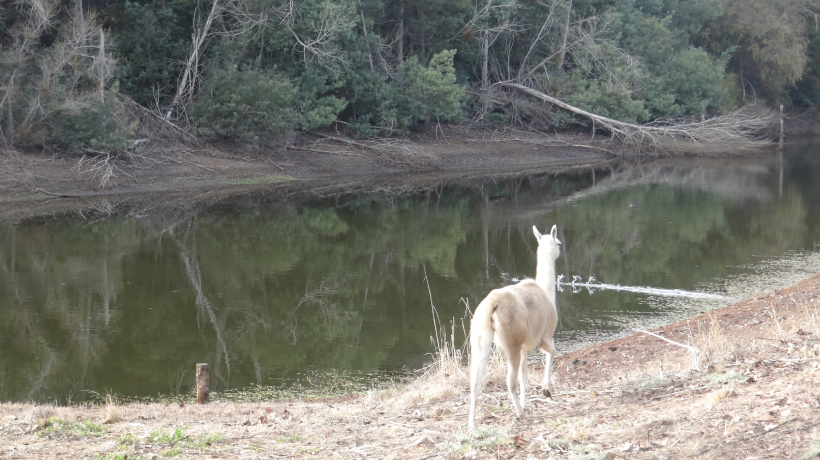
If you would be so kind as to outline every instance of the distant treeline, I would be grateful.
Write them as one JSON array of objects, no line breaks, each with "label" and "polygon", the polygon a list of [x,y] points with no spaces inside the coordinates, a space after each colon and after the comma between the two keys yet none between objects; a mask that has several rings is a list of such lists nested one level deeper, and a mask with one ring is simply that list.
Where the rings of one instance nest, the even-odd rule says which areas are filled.
[{"label": "distant treeline", "polygon": [[419,122],[523,123],[546,129],[582,120],[494,83],[514,81],[593,113],[622,121],[638,122],[685,117],[709,117],[755,101],[806,109],[820,104],[820,0],[135,0],[17,0],[0,3],[0,133],[7,146],[53,146],[101,153],[130,146],[142,127],[138,117],[127,116],[131,101],[191,133],[253,140],[265,135],[335,126],[353,137],[400,135]]}]

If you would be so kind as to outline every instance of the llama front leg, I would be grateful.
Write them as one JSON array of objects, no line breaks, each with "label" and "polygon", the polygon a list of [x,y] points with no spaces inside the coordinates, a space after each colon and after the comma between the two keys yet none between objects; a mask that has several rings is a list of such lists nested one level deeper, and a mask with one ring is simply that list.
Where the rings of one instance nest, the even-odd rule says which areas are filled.
[{"label": "llama front leg", "polygon": [[543,384],[543,393],[545,397],[551,398],[551,371],[552,363],[555,352],[553,339],[549,338],[548,340],[542,340],[541,347],[542,351],[544,351],[546,355],[545,360],[545,372]]}]

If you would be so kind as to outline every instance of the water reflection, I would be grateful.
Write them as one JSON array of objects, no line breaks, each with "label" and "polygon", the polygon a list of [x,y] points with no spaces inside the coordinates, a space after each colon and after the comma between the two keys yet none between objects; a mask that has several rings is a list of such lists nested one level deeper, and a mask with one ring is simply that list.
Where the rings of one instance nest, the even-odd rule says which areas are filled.
[{"label": "water reflection", "polygon": [[[675,289],[702,289],[710,282],[744,270],[741,265],[797,249],[811,249],[820,239],[820,163],[812,147],[793,147],[781,166],[772,155],[753,159],[624,162],[560,174],[534,174],[449,184],[402,196],[367,193],[318,199],[306,194],[286,200],[264,193],[248,194],[204,206],[185,204],[147,212],[123,205],[113,217],[38,217],[0,228],[0,400],[79,400],[88,397],[87,390],[135,395],[184,392],[191,388],[194,362],[209,362],[215,390],[287,380],[303,369],[377,369],[421,366],[431,348],[432,317],[425,273],[440,317],[463,339],[464,300],[474,308],[490,289],[535,272],[531,226],[547,227],[557,222],[565,247],[556,271],[565,275],[594,276],[601,282]],[[643,296],[620,292],[564,293],[557,298],[563,317],[557,345],[619,327],[639,316],[665,314]]]}]

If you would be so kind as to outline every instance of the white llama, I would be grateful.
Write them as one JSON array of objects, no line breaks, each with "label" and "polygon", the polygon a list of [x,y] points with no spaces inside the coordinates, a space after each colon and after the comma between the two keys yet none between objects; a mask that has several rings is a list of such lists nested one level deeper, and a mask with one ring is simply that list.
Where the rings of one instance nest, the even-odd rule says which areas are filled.
[{"label": "white llama", "polygon": [[[555,352],[553,334],[557,324],[557,313],[555,301],[556,278],[555,273],[555,262],[560,253],[560,242],[557,238],[557,227],[553,225],[550,234],[542,236],[534,225],[533,231],[538,242],[536,280],[527,279],[516,284],[493,290],[478,306],[472,319],[470,335],[471,347],[471,390],[469,428],[475,429],[475,415],[477,399],[493,342],[501,349],[508,363],[507,382],[509,393],[518,416],[523,416],[526,400],[527,367],[526,362],[527,353],[539,346],[546,354],[543,390],[545,396],[551,397],[551,387],[550,376],[553,357]],[[515,395],[520,383],[520,400]]]}]

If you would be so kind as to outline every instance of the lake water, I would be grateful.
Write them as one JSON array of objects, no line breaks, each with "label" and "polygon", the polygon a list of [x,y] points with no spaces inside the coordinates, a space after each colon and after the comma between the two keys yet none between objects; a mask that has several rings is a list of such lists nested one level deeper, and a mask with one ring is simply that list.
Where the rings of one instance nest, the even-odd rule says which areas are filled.
[{"label": "lake water", "polygon": [[[561,174],[514,175],[447,184],[413,194],[372,193],[319,198],[304,194],[290,198],[263,192],[247,193],[207,205],[135,209],[126,207],[47,216],[0,224],[0,401],[77,401],[108,392],[131,396],[186,393],[192,389],[194,364],[210,362],[213,391],[297,381],[305,370],[328,370],[366,373],[422,367],[429,359],[434,324],[430,298],[444,327],[463,343],[466,305],[474,308],[491,289],[535,273],[533,224],[545,233],[555,223],[564,246],[555,271],[568,279],[575,275],[605,283],[739,295],[728,281],[759,272],[759,268],[795,254],[817,254],[820,244],[820,144],[789,145],[781,159],[775,152],[751,158],[656,160],[611,163]],[[722,305],[727,301],[689,301],[620,291],[576,292],[568,288],[558,294],[561,322],[556,339],[559,354],[587,342],[617,335],[633,326],[659,324]],[[794,276],[808,277],[811,267]]]}]

